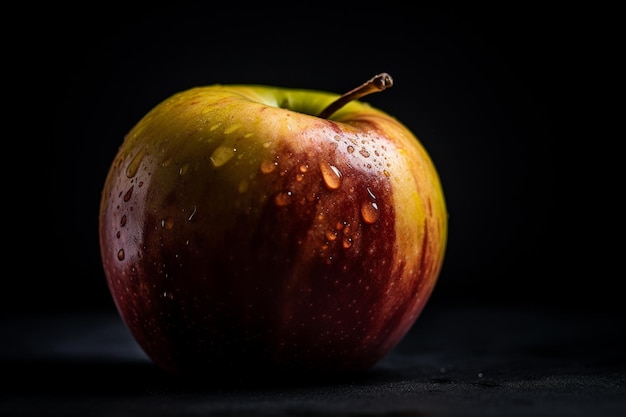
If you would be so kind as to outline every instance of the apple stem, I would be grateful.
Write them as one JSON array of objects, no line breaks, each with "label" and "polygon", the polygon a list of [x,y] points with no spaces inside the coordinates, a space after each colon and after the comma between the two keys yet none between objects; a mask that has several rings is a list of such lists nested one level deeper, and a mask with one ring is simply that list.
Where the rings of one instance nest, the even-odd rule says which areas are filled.
[{"label": "apple stem", "polygon": [[375,76],[361,85],[353,89],[342,95],[336,100],[329,105],[320,113],[318,117],[327,119],[338,110],[349,102],[360,98],[375,92],[379,92],[385,90],[393,85],[393,81],[391,77],[388,73],[380,73]]}]

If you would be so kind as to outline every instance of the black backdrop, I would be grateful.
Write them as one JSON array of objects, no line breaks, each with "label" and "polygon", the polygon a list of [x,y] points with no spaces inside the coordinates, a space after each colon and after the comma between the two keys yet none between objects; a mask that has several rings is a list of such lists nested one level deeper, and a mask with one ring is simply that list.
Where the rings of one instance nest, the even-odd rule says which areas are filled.
[{"label": "black backdrop", "polygon": [[2,312],[8,314],[54,311],[108,310],[113,308],[100,261],[97,230],[99,200],[106,172],[126,132],[153,106],[175,92],[194,86],[218,83],[256,83],[344,92],[379,72],[388,71],[395,80],[394,88],[364,100],[396,116],[417,134],[436,163],[445,189],[450,217],[449,243],[444,267],[431,302],[436,303],[514,305],[579,309],[613,309],[619,297],[612,279],[594,258],[596,244],[577,231],[594,227],[588,213],[573,214],[594,193],[582,193],[575,208],[562,200],[576,188],[566,169],[573,164],[563,155],[564,144],[577,140],[563,130],[561,114],[574,96],[562,77],[571,72],[569,52],[579,47],[571,27],[559,14],[540,10],[452,10],[363,4],[337,7],[316,3],[301,3],[297,8],[268,6],[251,10],[239,5],[217,7],[208,3],[204,6],[175,4],[133,10],[95,5],[83,10],[41,9],[14,36],[35,36],[28,44],[10,46],[16,57],[6,65],[15,71],[6,88],[19,92],[16,133],[25,149],[6,158],[21,167],[9,178],[24,198],[16,199],[7,191],[5,203],[12,232],[6,236],[15,255],[7,263]]}]

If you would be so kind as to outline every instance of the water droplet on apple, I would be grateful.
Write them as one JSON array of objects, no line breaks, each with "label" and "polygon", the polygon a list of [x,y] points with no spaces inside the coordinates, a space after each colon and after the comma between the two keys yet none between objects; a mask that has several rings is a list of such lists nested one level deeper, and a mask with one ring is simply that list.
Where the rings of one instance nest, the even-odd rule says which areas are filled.
[{"label": "water droplet on apple", "polygon": [[129,178],[133,178],[137,173],[142,160],[146,152],[146,151],[145,147],[142,147],[133,158],[129,164],[126,171],[126,176]]},{"label": "water droplet on apple", "polygon": [[211,154],[210,158],[213,165],[218,168],[226,164],[229,160],[233,158],[235,150],[231,147],[221,146],[216,148],[214,152]]},{"label": "water droplet on apple", "polygon": [[327,240],[329,241],[333,241],[336,240],[337,236],[337,232],[334,230],[328,230],[330,231],[326,231],[325,235]]},{"label": "water droplet on apple", "polygon": [[186,163],[182,165],[179,170],[179,175],[185,175],[189,168],[189,163]]},{"label": "water droplet on apple", "polygon": [[379,219],[380,214],[378,206],[376,202],[364,202],[361,207],[361,214],[363,219],[366,223],[371,224],[375,223]]},{"label": "water droplet on apple", "polygon": [[173,228],[174,222],[172,218],[170,217],[166,218],[161,220],[161,227],[167,230],[171,230]]},{"label": "water droplet on apple", "polygon": [[299,168],[300,172],[304,173],[308,171],[308,165],[304,164],[301,164]]},{"label": "water droplet on apple", "polygon": [[123,215],[120,221],[120,226],[123,227],[126,225],[127,221],[127,216],[125,215]]},{"label": "water droplet on apple", "polygon": [[341,140],[341,136],[337,135],[335,135],[334,138],[336,141],[340,141]]},{"label": "water droplet on apple", "polygon": [[277,163],[274,161],[265,160],[261,162],[260,169],[262,173],[267,174],[272,172],[276,169]]},{"label": "water droplet on apple", "polygon": [[370,156],[370,153],[364,148],[362,148],[359,152],[362,156],[366,158]]},{"label": "water droplet on apple", "polygon": [[319,165],[322,175],[324,181],[327,187],[332,190],[337,189],[340,187],[342,179],[342,175],[338,168],[322,160]]},{"label": "water droplet on apple", "polygon": [[234,125],[227,126],[224,131],[225,134],[229,134],[234,132],[238,130],[241,126],[240,124],[232,124]]},{"label": "water droplet on apple", "polygon": [[[189,215],[187,219],[188,221],[192,221],[192,220],[196,214],[197,210],[197,206],[194,205],[194,207],[192,211]],[[173,222],[172,223],[173,225]]]},{"label": "water droplet on apple", "polygon": [[271,145],[271,141],[266,141],[268,142],[265,142],[262,144],[263,148],[267,148],[266,149],[270,147]]},{"label": "water droplet on apple", "polygon": [[124,249],[120,249],[117,254],[117,256],[118,260],[123,261],[125,258],[125,254]]},{"label": "water droplet on apple", "polygon": [[344,249],[347,249],[351,247],[353,242],[352,243],[352,238],[348,237],[344,237],[343,240],[342,245]]},{"label": "water droplet on apple", "polygon": [[389,171],[385,169],[384,171],[383,169],[383,172],[386,177],[390,177],[390,175],[391,175]]},{"label": "water droplet on apple", "polygon": [[354,150],[354,146],[350,145],[347,148],[347,152],[351,154],[353,153],[355,149]]},{"label": "water droplet on apple", "polygon": [[124,202],[128,202],[130,199],[131,198],[134,187],[134,185],[128,189],[123,198]]},{"label": "water droplet on apple", "polygon": [[274,199],[275,204],[280,207],[288,206],[291,202],[291,198],[292,194],[289,190],[289,192],[281,192],[276,195]]}]

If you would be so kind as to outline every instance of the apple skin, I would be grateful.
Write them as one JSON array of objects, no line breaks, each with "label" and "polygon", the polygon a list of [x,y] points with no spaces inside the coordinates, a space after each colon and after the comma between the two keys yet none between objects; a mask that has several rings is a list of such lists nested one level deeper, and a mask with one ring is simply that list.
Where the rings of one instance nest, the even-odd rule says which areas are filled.
[{"label": "apple skin", "polygon": [[443,264],[447,235],[447,213],[443,190],[434,164],[416,137],[393,117],[361,101],[351,101],[326,120],[315,116],[340,95],[332,93],[254,85],[214,85],[181,91],[156,106],[126,135],[108,172],[101,197],[99,235],[104,272],[117,309],[138,344],[159,367],[170,373],[248,372],[254,370],[333,372],[351,372],[369,369],[400,342],[420,314],[432,292]]}]

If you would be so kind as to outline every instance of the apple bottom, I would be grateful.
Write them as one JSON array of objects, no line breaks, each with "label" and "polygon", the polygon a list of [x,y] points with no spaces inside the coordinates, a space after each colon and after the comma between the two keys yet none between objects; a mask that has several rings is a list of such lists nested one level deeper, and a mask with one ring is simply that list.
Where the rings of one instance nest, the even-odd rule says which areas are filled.
[{"label": "apple bottom", "polygon": [[[388,226],[385,219],[392,214],[387,211],[375,225],[359,224],[350,230],[355,238],[349,252],[341,241],[322,252],[305,250],[309,227],[310,220],[289,209],[270,209],[252,236],[246,232],[255,228],[250,224],[241,224],[221,243],[222,249],[217,256],[206,256],[216,251],[203,237],[190,233],[189,251],[160,251],[159,264],[131,260],[117,276],[125,276],[126,280],[111,280],[110,285],[122,316],[139,344],[159,367],[173,373],[252,373],[268,371],[279,372],[335,373],[360,371],[370,368],[404,336],[423,307],[427,294],[420,294],[421,282],[415,272],[398,266],[393,239],[376,239]],[[147,237],[147,247],[155,249],[166,239],[162,236]],[[282,224],[287,232],[270,234],[276,224]],[[251,250],[242,250],[241,242],[247,242]],[[185,265],[184,271],[172,265]],[[377,242],[367,246],[358,242]],[[157,220],[147,218],[149,224]],[[403,283],[412,283],[408,289]]]},{"label": "apple bottom", "polygon": [[[126,260],[109,257],[109,285],[122,316],[139,344],[159,367],[173,373],[251,373],[267,371],[280,372],[339,373],[360,371],[370,368],[404,336],[420,312],[428,296],[419,268],[407,267],[406,255],[398,253],[395,231],[395,212],[392,205],[381,205],[380,217],[372,224],[362,221],[360,198],[339,199],[323,186],[309,185],[317,198],[283,206],[269,200],[258,218],[240,214],[219,240],[210,238],[211,222],[200,216],[209,210],[198,209],[196,223],[186,221],[170,229],[158,227],[159,233],[144,233],[144,241],[133,247],[133,239],[126,242]],[[173,213],[146,214],[140,229],[149,231]],[[389,195],[384,186],[371,179],[369,190],[383,200]],[[361,183],[363,179],[348,177],[344,180],[349,188],[350,182]]]},{"label": "apple bottom", "polygon": [[[294,290],[292,296],[308,309],[281,303],[275,291],[266,290],[250,295],[221,292],[220,300],[209,296],[198,296],[193,298],[201,304],[212,303],[216,307],[204,316],[201,311],[193,311],[194,306],[179,303],[165,295],[162,301],[153,307],[159,314],[134,314],[140,306],[132,305],[120,308],[129,328],[139,344],[155,363],[168,372],[179,374],[209,373],[224,374],[235,372],[239,374],[251,374],[264,372],[299,373],[340,373],[364,371],[372,366],[400,340],[419,312],[415,309],[409,317],[397,311],[375,311],[381,304],[374,302],[365,309],[376,317],[370,330],[366,328],[368,318],[346,304],[344,313],[334,304],[317,301],[320,310],[314,310],[313,296],[302,290]],[[190,310],[188,315],[181,316],[180,311],[185,308]],[[265,303],[255,302],[249,298],[261,298]],[[383,329],[379,328],[381,322],[387,323]],[[186,292],[179,292],[180,297]]]}]

